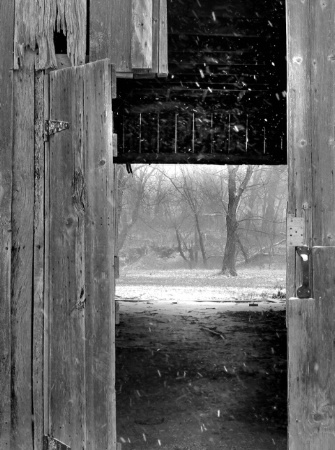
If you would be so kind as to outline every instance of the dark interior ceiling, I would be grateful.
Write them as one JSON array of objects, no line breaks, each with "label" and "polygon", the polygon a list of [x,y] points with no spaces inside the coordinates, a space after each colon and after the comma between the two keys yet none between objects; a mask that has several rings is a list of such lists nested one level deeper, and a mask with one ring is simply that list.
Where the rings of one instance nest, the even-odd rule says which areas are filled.
[{"label": "dark interior ceiling", "polygon": [[168,45],[169,74],[167,78],[118,80],[118,99],[115,106],[115,124],[119,142],[118,148],[119,156],[116,162],[184,162],[286,164],[286,49],[284,0],[168,0]]}]

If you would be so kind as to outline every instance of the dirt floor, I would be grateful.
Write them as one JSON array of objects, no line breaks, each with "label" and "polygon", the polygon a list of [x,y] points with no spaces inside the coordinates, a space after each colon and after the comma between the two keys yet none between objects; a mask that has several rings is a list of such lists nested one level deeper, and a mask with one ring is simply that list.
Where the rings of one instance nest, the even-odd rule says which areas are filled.
[{"label": "dirt floor", "polygon": [[285,325],[284,270],[261,270],[257,269],[240,270],[238,278],[219,277],[215,271],[149,271],[129,270],[124,272],[118,283],[116,291],[120,306],[120,323],[116,330],[117,361],[117,420],[118,442],[122,443],[122,450],[134,449],[197,450],[217,449],[228,450],[266,450],[287,448],[286,329]]}]

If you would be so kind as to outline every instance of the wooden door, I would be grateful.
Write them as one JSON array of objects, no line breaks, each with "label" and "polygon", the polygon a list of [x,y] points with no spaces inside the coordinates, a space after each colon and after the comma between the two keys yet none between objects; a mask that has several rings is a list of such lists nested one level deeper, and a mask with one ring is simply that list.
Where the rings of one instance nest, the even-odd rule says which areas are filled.
[{"label": "wooden door", "polygon": [[49,119],[67,122],[69,128],[50,136],[48,153],[49,183],[47,195],[49,199],[47,231],[49,276],[46,308],[45,353],[45,433],[75,450],[110,450],[116,447],[115,422],[115,369],[114,324],[115,320],[113,290],[114,286],[113,199],[113,158],[112,139],[113,135],[111,98],[112,92],[111,67],[107,59],[82,66],[68,68],[49,73]]},{"label": "wooden door", "polygon": [[303,284],[302,275],[303,271],[301,257],[296,257],[297,243],[290,246],[288,252],[288,290],[289,298],[287,308],[289,362],[288,368],[289,450],[331,450],[335,448],[335,278],[335,196],[334,179],[335,167],[334,134],[335,112],[335,54],[334,50],[335,34],[335,3],[326,1],[316,2],[312,0],[301,1],[287,0],[288,64],[288,144],[289,192],[288,211],[292,218],[302,222],[300,245],[304,245],[309,253],[305,254],[306,276],[310,291],[303,290],[303,295],[297,296],[299,286]]}]

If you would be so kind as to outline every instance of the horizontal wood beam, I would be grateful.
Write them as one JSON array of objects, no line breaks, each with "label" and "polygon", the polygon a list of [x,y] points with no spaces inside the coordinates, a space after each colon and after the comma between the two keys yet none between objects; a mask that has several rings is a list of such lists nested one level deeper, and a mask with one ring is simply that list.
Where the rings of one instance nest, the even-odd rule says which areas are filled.
[{"label": "horizontal wood beam", "polygon": [[286,164],[286,154],[282,155],[260,155],[248,153],[243,155],[231,154],[192,154],[186,153],[182,154],[178,153],[172,153],[168,154],[164,153],[151,153],[147,154],[130,153],[120,154],[114,158],[114,164],[123,164],[128,163],[137,164],[142,163],[153,164],[211,164],[222,165],[235,164],[240,165],[244,164],[267,165],[281,165]]},{"label": "horizontal wood beam", "polygon": [[189,32],[185,32],[181,31],[177,32],[169,32],[169,35],[174,36],[180,36],[180,34],[187,36],[196,36],[217,37],[225,37],[234,39],[243,38],[254,38],[258,39],[262,36],[255,34],[238,34],[223,32],[211,32],[211,30],[204,32],[206,31],[202,31],[198,30],[200,31]]}]

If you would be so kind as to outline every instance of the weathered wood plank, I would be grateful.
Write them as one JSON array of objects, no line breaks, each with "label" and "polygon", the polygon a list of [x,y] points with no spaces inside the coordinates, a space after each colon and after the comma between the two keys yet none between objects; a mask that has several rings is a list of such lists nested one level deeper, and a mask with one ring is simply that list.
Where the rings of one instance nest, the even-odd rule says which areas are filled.
[{"label": "weathered wood plank", "polygon": [[309,382],[311,375],[315,370],[313,358],[315,350],[311,330],[315,331],[316,322],[315,313],[315,299],[307,299],[289,298],[287,305],[287,315],[289,323],[288,334],[289,345],[288,350],[289,377],[288,382],[289,423],[288,428],[289,450],[302,450],[307,448],[311,450],[307,443],[310,436],[306,432],[305,426],[309,418],[310,411],[310,389]]},{"label": "weathered wood plank", "polygon": [[132,70],[142,71],[141,76],[150,78],[154,72],[166,77],[167,71],[167,0],[136,0],[131,1],[117,0],[100,0],[90,3],[90,53],[89,58],[91,62],[105,58],[109,58],[119,77],[127,77],[132,76]]},{"label": "weathered wood plank", "polygon": [[57,439],[65,443],[75,450],[85,447],[86,443],[85,364],[85,338],[84,319],[86,295],[84,277],[84,227],[85,191],[83,153],[82,141],[84,132],[83,119],[83,68],[76,67],[50,73],[50,118],[68,121],[70,125],[70,130],[56,134],[50,138],[50,214],[51,218],[50,229],[50,298],[51,302],[50,319],[50,371],[49,375],[50,385],[50,433]]},{"label": "weathered wood plank", "polygon": [[160,8],[160,0],[154,0],[152,4],[152,60],[152,66],[150,72],[154,73],[158,73],[159,69],[159,42]]},{"label": "weathered wood plank", "polygon": [[335,293],[334,276],[331,270],[324,270],[328,267],[335,267],[335,247],[315,247],[313,250],[314,270],[313,282],[315,299],[290,299],[288,303],[289,331],[289,448],[296,450],[330,450],[334,449],[335,429],[335,362],[334,351],[335,331],[334,320],[335,310],[334,299]]},{"label": "weathered wood plank", "polygon": [[131,54],[131,67],[134,69],[152,69],[153,59],[152,51],[153,45],[152,27],[153,19],[153,9],[152,0],[132,0],[132,23]]},{"label": "weathered wood plank", "polygon": [[86,291],[85,268],[85,220],[86,200],[85,161],[84,148],[82,144],[84,139],[83,136],[87,131],[85,128],[83,111],[84,99],[84,86],[85,66],[75,69],[75,75],[72,79],[72,96],[71,100],[72,108],[72,117],[71,121],[74,125],[71,130],[72,144],[72,157],[74,161],[74,171],[72,175],[72,203],[76,212],[77,218],[77,227],[74,245],[76,289],[75,296],[75,310],[71,315],[71,329],[73,344],[73,354],[79,359],[74,362],[72,369],[75,382],[73,389],[75,390],[74,395],[75,402],[77,406],[72,412],[73,416],[73,422],[71,448],[78,449],[85,448],[86,442],[86,410],[85,387],[85,315]]},{"label": "weathered wood plank", "polygon": [[[167,0],[154,0],[152,4],[153,9],[152,12],[152,68],[150,72],[162,77],[167,76],[168,72],[168,56],[167,52],[168,46],[167,14]],[[143,74],[142,77],[148,77],[148,74]]]},{"label": "weathered wood plank", "polygon": [[34,185],[34,68],[35,56],[33,52],[26,52],[22,69],[14,73],[13,168],[12,233],[12,277],[11,281],[12,295],[11,315],[12,343],[11,349],[12,353],[12,448],[24,448],[28,450],[33,449],[32,422],[32,374],[31,369],[32,355],[32,317],[33,267]]},{"label": "weathered wood plank", "polygon": [[44,245],[44,158],[44,72],[35,72],[35,93],[34,98],[35,120],[35,130],[34,169],[34,226],[33,249],[33,305],[32,318],[33,322],[32,331],[33,344],[32,353],[33,417],[34,423],[34,442],[35,448],[42,448],[43,442],[44,422],[43,399],[43,351],[44,317],[43,311],[44,305],[44,256],[45,252]]},{"label": "weathered wood plank", "polygon": [[[90,22],[89,27],[90,32],[89,41],[90,48],[89,49],[89,58],[90,62],[96,61],[104,58],[113,57],[117,57],[117,51],[119,48],[119,42],[115,41],[115,37],[111,23],[113,16],[115,16],[118,20],[122,20],[122,17],[118,9],[119,4],[115,4],[115,1],[97,0],[98,1],[91,2],[89,18]],[[126,7],[127,2],[123,2]]]},{"label": "weathered wood plank", "polygon": [[159,39],[158,46],[159,48],[158,53],[159,53],[158,76],[164,76],[164,77],[168,75],[168,29],[167,6],[167,0],[160,0],[159,3],[160,10],[159,13]]},{"label": "weathered wood plank", "polygon": [[334,127],[335,119],[335,54],[334,50],[335,32],[334,26],[335,14],[335,2],[322,2],[318,3],[312,2],[313,8],[310,13],[315,21],[312,28],[314,35],[310,45],[312,54],[311,77],[311,90],[313,97],[313,121],[312,125],[313,135],[313,152],[312,156],[313,176],[313,245],[335,245],[335,155],[334,151],[335,145]]},{"label": "weathered wood plank", "polygon": [[12,55],[14,28],[14,2],[10,0],[3,0],[0,4],[0,79],[1,91],[0,114],[0,231],[0,282],[1,290],[0,313],[0,399],[0,448],[6,450],[10,448],[10,441],[11,373],[11,361],[10,356],[11,340],[10,336],[11,330],[10,324],[11,272],[11,208],[12,186],[12,114],[13,108],[12,87],[12,74],[11,70],[13,66]]},{"label": "weathered wood plank", "polygon": [[53,35],[55,31],[61,31],[67,36],[67,53],[70,58],[73,65],[83,64],[85,62],[86,46],[87,0],[81,0],[64,2],[63,0],[39,0],[32,2],[28,2],[24,0],[17,0],[15,3],[15,26],[14,49],[14,68],[17,69],[21,66],[26,49],[38,50],[38,58],[36,62],[37,69],[56,68],[57,65]]},{"label": "weathered wood plank", "polygon": [[84,115],[87,132],[84,143],[86,172],[87,200],[85,229],[86,279],[86,380],[87,406],[87,450],[114,448],[116,444],[115,423],[115,373],[114,324],[115,318],[113,292],[114,279],[113,264],[114,259],[112,193],[113,181],[113,150],[112,146],[113,136],[111,98],[111,68],[107,61],[102,61],[95,64],[86,65],[85,80],[85,94]]},{"label": "weathered wood plank", "polygon": [[111,62],[115,65],[115,70],[119,72],[130,72],[131,68],[130,60],[131,38],[131,1],[117,0],[100,0],[91,2],[90,9],[90,51],[89,58],[91,62],[106,58],[109,58]]},{"label": "weathered wood plank", "polygon": [[[45,149],[44,159],[45,163],[44,168],[44,197],[44,229],[45,233],[44,248],[44,305],[43,309],[44,317],[43,327],[44,325],[43,342],[43,396],[44,418],[44,435],[50,435],[50,422],[49,418],[50,410],[49,404],[50,396],[50,380],[49,376],[50,362],[50,319],[50,277],[50,194],[50,146],[47,140],[44,145]],[[50,78],[49,74],[44,74],[44,115],[45,120],[49,120],[50,106]]]},{"label": "weathered wood plank", "polygon": [[334,273],[333,269],[335,266],[335,247],[314,247],[312,250],[312,257],[314,262],[313,269],[313,282],[314,296],[316,303],[316,312],[314,319],[316,326],[308,330],[311,336],[314,352],[312,361],[314,365],[315,374],[308,379],[310,396],[309,401],[310,408],[309,412],[313,415],[308,422],[309,432],[313,437],[310,441],[314,444],[310,450],[330,450],[334,448],[335,436],[335,356],[334,352],[335,334],[335,302],[334,304],[335,292]]},{"label": "weathered wood plank", "polygon": [[[49,370],[50,382],[50,431],[51,435],[69,445],[70,429],[69,431],[70,415],[68,401],[71,397],[71,346],[69,324],[71,309],[75,304],[74,287],[76,282],[74,271],[74,235],[76,231],[75,216],[71,202],[73,165],[73,159],[68,156],[71,152],[71,133],[66,131],[50,138],[50,222],[50,284],[49,288],[50,302],[49,318],[50,322],[50,366]],[[50,119],[71,121],[71,72],[68,68],[50,74]]]},{"label": "weathered wood plank", "polygon": [[[287,213],[299,217],[304,217],[306,234],[305,240],[306,245],[312,245],[311,221],[312,175],[311,155],[312,146],[311,99],[310,95],[311,83],[311,48],[312,36],[310,26],[310,0],[303,2],[287,1],[287,50],[288,72],[287,114],[288,126],[288,174],[289,180],[288,193],[288,208]],[[300,262],[296,260],[295,248],[288,248],[287,259],[287,290],[288,298],[296,296],[296,287],[300,284]]]}]

